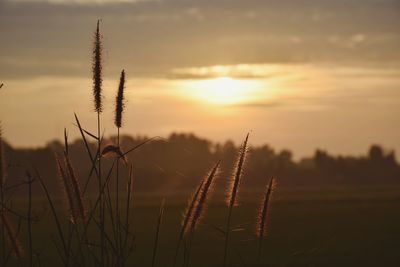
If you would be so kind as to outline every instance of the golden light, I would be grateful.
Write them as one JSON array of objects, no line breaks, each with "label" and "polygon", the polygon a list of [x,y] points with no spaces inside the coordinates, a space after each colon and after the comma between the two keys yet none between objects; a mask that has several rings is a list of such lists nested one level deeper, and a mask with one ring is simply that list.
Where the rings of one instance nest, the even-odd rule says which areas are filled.
[{"label": "golden light", "polygon": [[213,79],[207,80],[193,81],[190,86],[192,90],[192,97],[193,97],[204,102],[215,104],[225,105],[242,103],[254,98],[253,94],[256,88],[256,85],[254,81],[240,80],[233,79],[233,78],[224,76]]}]

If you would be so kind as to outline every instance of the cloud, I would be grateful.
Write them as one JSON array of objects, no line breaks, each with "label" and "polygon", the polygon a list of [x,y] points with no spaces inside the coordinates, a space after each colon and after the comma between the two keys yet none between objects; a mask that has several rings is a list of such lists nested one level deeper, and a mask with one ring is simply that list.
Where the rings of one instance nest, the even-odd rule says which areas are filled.
[{"label": "cloud", "polygon": [[275,108],[283,106],[285,104],[282,102],[275,101],[277,102],[251,102],[235,104],[230,105],[231,107],[254,108]]},{"label": "cloud", "polygon": [[[5,78],[31,76],[57,72],[62,73],[66,76],[87,75],[82,69],[88,69],[93,31],[97,19],[101,18],[104,37],[106,72],[113,76],[123,67],[130,70],[132,74],[141,76],[146,75],[183,78],[218,75],[188,71],[191,67],[204,66],[252,64],[302,64],[327,62],[331,63],[354,62],[360,64],[390,62],[400,62],[398,47],[400,36],[398,25],[400,21],[395,4],[390,0],[381,0],[377,10],[375,0],[364,0],[362,5],[354,4],[358,1],[349,0],[350,4],[343,5],[342,1],[325,1],[301,0],[295,5],[292,0],[251,0],[247,1],[235,0],[73,0],[0,0],[0,30],[2,34],[0,59],[11,58],[1,62],[0,71]],[[239,77],[268,77],[269,73],[264,70],[259,71],[253,70],[231,70],[227,75],[235,75]],[[36,62],[19,68],[14,62]],[[316,22],[314,14],[318,14]]]},{"label": "cloud", "polygon": [[[234,65],[217,65],[197,67],[179,68],[172,69],[167,77],[177,79],[205,79],[228,76],[230,77],[247,79],[258,78],[264,78],[288,76],[292,75],[297,65],[273,64],[236,64]],[[303,65],[298,65],[297,67],[304,69],[307,66]]]},{"label": "cloud", "polygon": [[11,2],[24,4],[25,3],[44,3],[60,5],[86,5],[101,4],[99,5],[106,4],[115,4],[130,3],[134,3],[148,1],[158,1],[156,0],[5,0],[5,2]]},{"label": "cloud", "polygon": [[348,36],[331,35],[327,37],[328,42],[332,44],[337,46],[346,48],[353,49],[357,46],[367,41],[367,36],[362,33],[359,33]]}]

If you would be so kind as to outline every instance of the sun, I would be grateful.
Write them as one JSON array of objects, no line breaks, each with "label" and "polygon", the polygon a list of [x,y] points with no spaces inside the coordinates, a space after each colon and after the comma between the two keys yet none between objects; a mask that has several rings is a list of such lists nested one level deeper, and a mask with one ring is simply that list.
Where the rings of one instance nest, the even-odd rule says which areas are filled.
[{"label": "sun", "polygon": [[226,76],[216,78],[207,80],[196,81],[192,83],[192,88],[194,93],[194,97],[204,102],[223,105],[235,104],[243,102],[247,100],[250,96],[251,88],[251,84],[247,81],[241,80],[237,80]]}]

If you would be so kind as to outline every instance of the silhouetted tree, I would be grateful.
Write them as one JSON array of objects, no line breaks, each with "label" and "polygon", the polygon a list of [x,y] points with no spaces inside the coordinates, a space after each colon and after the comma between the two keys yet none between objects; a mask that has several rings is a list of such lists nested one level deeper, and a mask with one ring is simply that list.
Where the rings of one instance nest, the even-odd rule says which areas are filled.
[{"label": "silhouetted tree", "polygon": [[[265,182],[266,177],[276,177],[280,186],[307,185],[319,186],[325,184],[344,184],[389,183],[400,182],[400,170],[394,151],[386,152],[380,145],[372,145],[367,155],[359,157],[345,156],[332,156],[322,150],[316,150],[314,157],[301,159],[297,162],[293,161],[292,153],[288,150],[276,152],[268,145],[250,147],[244,174],[250,178],[244,180],[243,186],[258,187]],[[231,173],[236,158],[238,147],[231,141],[215,144],[208,140],[199,138],[192,134],[183,134],[173,133],[165,140],[155,140],[147,144],[128,156],[129,162],[133,163],[136,190],[165,193],[188,189],[192,190],[210,166],[218,159],[222,160],[220,176],[223,178],[216,180],[218,184],[226,183],[228,177]],[[63,149],[63,144],[58,140],[48,143],[45,148],[31,149],[14,149],[5,143],[4,149],[7,154],[7,164],[10,181],[15,184],[23,181],[25,169],[35,166],[40,170],[49,187],[53,190],[59,190],[59,181],[57,174],[54,153],[60,153]],[[69,148],[71,159],[83,184],[86,180],[91,170],[90,160],[85,152],[85,145],[80,139],[70,143]],[[148,139],[144,136],[121,136],[121,146],[123,150],[127,150]],[[111,164],[112,158],[104,158],[104,172]],[[96,146],[93,142],[88,145],[93,154],[96,152]],[[89,186],[89,191],[96,186],[93,176]],[[115,138],[111,137],[104,142],[111,143],[115,142]],[[121,177],[127,177],[128,173],[121,173]]]}]

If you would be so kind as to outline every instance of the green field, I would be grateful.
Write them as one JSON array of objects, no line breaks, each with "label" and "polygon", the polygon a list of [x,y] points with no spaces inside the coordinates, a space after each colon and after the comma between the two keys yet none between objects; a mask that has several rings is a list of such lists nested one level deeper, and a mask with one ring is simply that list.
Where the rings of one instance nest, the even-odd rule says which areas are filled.
[{"label": "green field", "polygon": [[[234,210],[233,225],[239,229],[232,234],[229,258],[230,266],[400,266],[400,187],[390,187],[312,188],[295,188],[287,189],[277,187],[273,197],[267,238],[264,244],[263,265],[256,265],[257,245],[254,225],[261,192],[253,191],[240,192],[240,205]],[[214,227],[224,227],[227,213],[222,194],[216,193],[212,198],[205,215],[194,237],[191,266],[221,266],[223,251],[223,234]],[[132,266],[150,266],[159,203],[162,197],[157,195],[136,195],[134,201],[134,226],[136,237],[135,249],[131,258]],[[176,245],[182,213],[188,194],[166,196],[166,206],[164,222],[161,231],[159,253],[156,266],[171,266]],[[35,201],[35,213],[40,216],[40,221],[34,225],[34,249],[40,254],[41,266],[50,266],[61,265],[50,237],[56,237],[56,230],[45,201]],[[25,266],[23,261],[13,262],[12,266]],[[23,201],[14,201],[16,207],[23,207]],[[65,222],[64,210],[60,205],[59,212]],[[25,237],[25,231],[21,230],[21,242]]]}]

